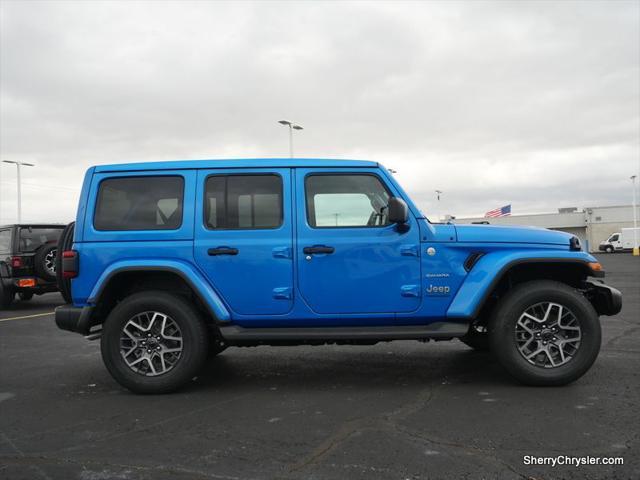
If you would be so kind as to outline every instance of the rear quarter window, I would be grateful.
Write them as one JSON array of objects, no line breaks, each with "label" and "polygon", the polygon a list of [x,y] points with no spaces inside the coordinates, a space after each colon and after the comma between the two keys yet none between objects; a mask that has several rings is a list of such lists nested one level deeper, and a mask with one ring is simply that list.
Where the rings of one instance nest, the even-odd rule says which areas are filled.
[{"label": "rear quarter window", "polygon": [[183,212],[184,180],[182,176],[141,176],[135,177],[111,178],[103,180],[100,184],[94,220],[95,230],[106,231],[159,230],[176,230],[182,225]]}]

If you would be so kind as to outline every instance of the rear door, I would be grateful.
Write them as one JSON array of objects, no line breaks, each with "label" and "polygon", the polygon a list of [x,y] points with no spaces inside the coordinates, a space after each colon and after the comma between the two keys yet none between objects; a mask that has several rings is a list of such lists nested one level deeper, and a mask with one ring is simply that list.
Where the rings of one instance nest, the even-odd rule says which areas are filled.
[{"label": "rear door", "polygon": [[198,172],[198,180],[194,251],[194,259],[234,313],[245,315],[275,315],[288,313],[293,305],[293,267],[290,169],[257,169],[231,169],[202,170]]}]

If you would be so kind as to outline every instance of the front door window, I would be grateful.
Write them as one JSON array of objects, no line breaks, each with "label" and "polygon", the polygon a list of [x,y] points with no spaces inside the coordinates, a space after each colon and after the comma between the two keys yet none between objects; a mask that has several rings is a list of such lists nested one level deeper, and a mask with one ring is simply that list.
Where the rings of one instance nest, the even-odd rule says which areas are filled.
[{"label": "front door window", "polygon": [[389,225],[387,207],[390,195],[378,178],[373,175],[354,174],[352,175],[311,175],[306,178],[306,200],[309,225],[315,228],[348,227],[377,227]]}]

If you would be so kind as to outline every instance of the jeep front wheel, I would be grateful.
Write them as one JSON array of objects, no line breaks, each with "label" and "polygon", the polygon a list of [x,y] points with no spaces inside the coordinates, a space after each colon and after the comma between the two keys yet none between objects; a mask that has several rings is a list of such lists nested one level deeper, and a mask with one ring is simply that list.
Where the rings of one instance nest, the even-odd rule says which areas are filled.
[{"label": "jeep front wheel", "polygon": [[597,314],[588,300],[579,292],[565,284],[552,281],[531,281],[518,286],[501,300],[492,321],[489,336],[491,349],[505,369],[520,382],[531,385],[564,385],[581,377],[593,364],[600,350],[601,328]]},{"label": "jeep front wheel", "polygon": [[178,389],[189,381],[197,372],[206,358],[208,343],[208,332],[199,312],[180,297],[160,291],[148,291],[131,295],[119,303],[109,315],[104,325],[101,340],[101,350],[104,363],[111,374],[121,385],[135,393],[165,393]]}]

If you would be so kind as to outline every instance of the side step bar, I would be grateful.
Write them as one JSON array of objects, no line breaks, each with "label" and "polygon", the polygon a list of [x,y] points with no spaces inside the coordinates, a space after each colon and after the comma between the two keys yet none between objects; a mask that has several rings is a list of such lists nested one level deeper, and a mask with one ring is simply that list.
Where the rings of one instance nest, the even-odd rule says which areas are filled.
[{"label": "side step bar", "polygon": [[409,340],[434,339],[448,339],[465,335],[469,328],[468,322],[436,322],[426,325],[406,326],[356,327],[310,327],[288,328],[246,328],[235,325],[220,326],[219,331],[224,340],[230,344],[249,342],[289,341],[370,341]]}]

